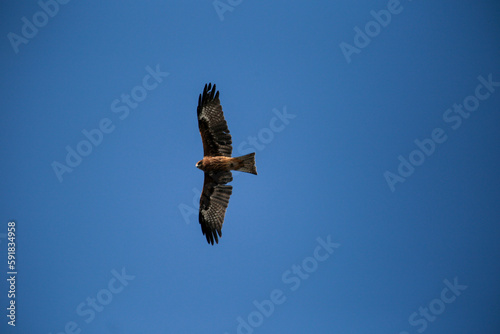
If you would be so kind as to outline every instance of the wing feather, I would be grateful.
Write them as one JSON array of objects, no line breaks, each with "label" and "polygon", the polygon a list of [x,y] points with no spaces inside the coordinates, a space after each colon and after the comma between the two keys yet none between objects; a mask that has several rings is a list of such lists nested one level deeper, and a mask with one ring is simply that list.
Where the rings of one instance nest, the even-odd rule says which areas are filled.
[{"label": "wing feather", "polygon": [[200,200],[199,219],[203,235],[205,235],[208,243],[213,245],[214,241],[218,244],[218,238],[222,235],[221,231],[226,211],[232,191],[232,186],[225,184],[232,181],[232,176],[231,172],[208,173],[206,171],[203,189]]},{"label": "wing feather", "polygon": [[198,123],[204,149],[204,156],[225,156],[230,157],[232,152],[232,139],[222,109],[219,98],[219,93],[216,89],[215,83],[212,87],[211,83],[210,83],[205,85],[203,92],[199,97],[199,100],[197,109]]}]

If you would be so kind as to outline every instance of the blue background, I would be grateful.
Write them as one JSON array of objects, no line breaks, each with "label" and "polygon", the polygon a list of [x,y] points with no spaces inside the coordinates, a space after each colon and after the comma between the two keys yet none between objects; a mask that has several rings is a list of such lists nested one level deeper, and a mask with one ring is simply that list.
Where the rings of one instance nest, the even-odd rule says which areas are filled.
[{"label": "blue background", "polygon": [[[39,27],[36,35],[14,48],[8,37],[10,32],[22,36],[23,16],[30,22],[42,9],[36,1],[4,1],[0,6],[1,57],[0,244],[2,269],[0,285],[0,333],[60,333],[74,321],[82,333],[415,333],[499,333],[500,267],[499,153],[500,86],[455,130],[442,118],[445,111],[475,93],[479,75],[500,82],[500,6],[497,1],[402,1],[385,27],[371,23],[370,40],[347,58],[341,50],[341,42],[355,46],[356,31],[375,19],[369,11],[387,10],[388,1],[233,1],[219,16],[212,1],[74,1],[58,5],[58,12]],[[193,166],[203,156],[195,112],[199,94],[207,81],[216,83],[235,147],[255,151],[259,175],[236,175],[220,242],[215,247],[207,244],[196,219],[203,174]],[[387,171],[397,174],[400,154],[406,160],[417,147],[413,141],[428,139],[435,128],[442,128],[447,138],[406,178],[391,189],[383,174]],[[17,327],[7,326],[7,221],[14,219],[17,224]],[[96,129],[106,117],[114,127],[75,168],[58,179],[52,164],[66,164],[67,146],[73,149],[86,138],[81,131]],[[112,102],[142,85],[148,67],[170,73],[123,119],[111,107]],[[328,239],[341,245],[324,261],[312,260],[319,241]],[[452,303],[439,302],[446,281],[455,282],[465,287]],[[281,290],[283,303],[273,305],[267,315],[261,315],[254,303],[270,299],[272,290]],[[120,287],[112,271],[133,275],[119,293],[110,293],[109,284]],[[438,314],[431,322],[418,313],[411,325],[408,317],[431,304]],[[88,297],[107,301],[90,321]],[[288,271],[304,264],[309,270],[307,279]],[[274,118],[285,111],[291,116],[285,123]],[[83,302],[87,315],[79,315],[76,308]],[[257,138],[255,147],[249,144],[249,137]],[[239,316],[248,324],[239,326]]]}]

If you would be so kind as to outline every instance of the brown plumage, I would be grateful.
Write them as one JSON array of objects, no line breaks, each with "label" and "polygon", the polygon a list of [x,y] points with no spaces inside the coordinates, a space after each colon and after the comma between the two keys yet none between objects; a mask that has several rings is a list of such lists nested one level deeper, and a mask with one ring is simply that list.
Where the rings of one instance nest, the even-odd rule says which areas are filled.
[{"label": "brown plumage", "polygon": [[215,85],[207,84],[204,88],[203,94],[200,94],[197,110],[199,128],[202,139],[204,151],[204,158],[195,165],[205,172],[204,184],[200,200],[199,220],[202,232],[206,237],[207,241],[213,245],[221,235],[221,230],[229,200],[232,193],[232,186],[226,184],[232,181],[232,170],[249,173],[257,175],[255,163],[255,152],[239,157],[231,157],[232,149],[232,139],[223,114],[218,92]]}]

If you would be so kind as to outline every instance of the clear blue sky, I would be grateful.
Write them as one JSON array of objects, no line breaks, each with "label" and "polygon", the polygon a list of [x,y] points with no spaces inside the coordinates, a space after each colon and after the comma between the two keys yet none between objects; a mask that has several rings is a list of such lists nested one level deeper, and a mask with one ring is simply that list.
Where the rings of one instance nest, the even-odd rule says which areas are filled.
[{"label": "clear blue sky", "polygon": [[[500,6],[497,1],[266,1],[82,1],[3,1],[0,12],[1,99],[0,228],[0,333],[98,333],[123,334],[148,333],[430,333],[499,333],[500,267],[499,151],[500,133]],[[219,245],[208,245],[197,221],[198,200],[204,174],[194,167],[203,154],[195,116],[198,97],[207,81],[216,83],[237,154],[255,151],[259,175],[237,174]],[[7,325],[7,222],[16,221],[16,328]]]}]

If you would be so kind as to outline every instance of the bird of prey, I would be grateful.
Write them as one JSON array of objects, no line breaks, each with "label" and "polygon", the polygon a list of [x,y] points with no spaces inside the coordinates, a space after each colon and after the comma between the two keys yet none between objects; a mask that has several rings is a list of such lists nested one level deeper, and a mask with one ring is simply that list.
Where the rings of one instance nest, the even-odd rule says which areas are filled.
[{"label": "bird of prey", "polygon": [[232,140],[219,99],[219,91],[216,91],[216,85],[205,84],[203,92],[199,97],[197,112],[199,129],[203,144],[204,158],[196,163],[196,167],[204,172],[204,184],[200,199],[199,220],[203,234],[210,244],[218,243],[218,237],[221,237],[221,230],[232,189],[232,185],[226,185],[233,180],[231,170],[249,173],[257,175],[255,163],[255,152],[239,157],[231,157],[232,151]]}]

